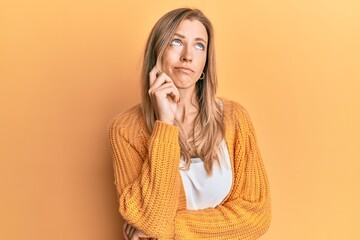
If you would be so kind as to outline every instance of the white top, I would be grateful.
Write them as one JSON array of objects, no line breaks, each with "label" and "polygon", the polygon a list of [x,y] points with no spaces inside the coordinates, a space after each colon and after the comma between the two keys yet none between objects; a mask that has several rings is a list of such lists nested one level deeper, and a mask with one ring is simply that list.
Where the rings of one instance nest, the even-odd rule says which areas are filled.
[{"label": "white top", "polygon": [[232,175],[231,164],[229,154],[225,140],[222,140],[220,147],[223,154],[219,159],[221,167],[221,169],[217,163],[214,163],[212,176],[208,176],[204,167],[204,162],[199,158],[193,158],[188,171],[183,169],[185,162],[182,157],[180,163],[180,172],[185,191],[188,210],[197,210],[209,208],[213,208],[220,204],[230,191],[232,183]]}]

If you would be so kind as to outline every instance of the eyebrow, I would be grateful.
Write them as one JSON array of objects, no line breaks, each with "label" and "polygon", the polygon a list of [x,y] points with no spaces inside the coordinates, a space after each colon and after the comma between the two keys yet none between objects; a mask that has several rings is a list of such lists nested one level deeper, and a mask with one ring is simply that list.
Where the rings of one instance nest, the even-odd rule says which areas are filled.
[{"label": "eyebrow", "polygon": [[[206,44],[208,43],[202,38],[199,37],[194,39],[197,41],[202,41]],[[174,36],[177,36],[184,39],[186,37],[184,35],[177,33],[175,33]]]}]

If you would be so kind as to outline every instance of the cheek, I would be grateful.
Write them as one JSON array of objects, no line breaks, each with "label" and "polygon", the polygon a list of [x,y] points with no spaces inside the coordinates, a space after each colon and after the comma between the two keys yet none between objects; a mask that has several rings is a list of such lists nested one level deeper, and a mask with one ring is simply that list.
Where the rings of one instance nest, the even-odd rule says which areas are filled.
[{"label": "cheek", "polygon": [[176,53],[174,51],[168,50],[164,53],[164,54],[162,58],[162,66],[165,67],[170,67],[175,61],[176,57]]},{"label": "cheek", "polygon": [[198,57],[198,62],[197,60],[198,64],[198,68],[202,70],[204,68],[206,61],[207,57],[206,59],[206,54],[203,54]]}]

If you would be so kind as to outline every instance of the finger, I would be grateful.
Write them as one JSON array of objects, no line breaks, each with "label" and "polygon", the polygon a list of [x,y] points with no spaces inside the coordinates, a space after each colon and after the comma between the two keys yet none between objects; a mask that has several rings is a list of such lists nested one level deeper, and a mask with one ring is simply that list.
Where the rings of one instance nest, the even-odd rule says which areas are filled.
[{"label": "finger", "polygon": [[162,97],[160,96],[167,97],[169,95],[170,95],[175,103],[178,103],[180,100],[180,95],[178,89],[172,84],[168,84],[170,85],[162,86],[154,91],[153,94],[153,95]]},{"label": "finger", "polygon": [[129,235],[132,228],[132,227],[129,223],[126,228],[126,234],[130,239]]},{"label": "finger", "polygon": [[127,222],[124,222],[123,227],[123,236],[125,240],[129,240],[129,239],[126,233],[126,228],[128,224]]},{"label": "finger", "polygon": [[156,78],[152,83],[150,86],[149,90],[152,89],[160,87],[161,85],[167,82],[173,82],[171,78],[165,73],[164,72],[160,72]]},{"label": "finger", "polygon": [[163,72],[162,69],[161,64],[161,60],[159,56],[158,56],[155,66],[158,70],[157,75],[162,72]]},{"label": "finger", "polygon": [[133,235],[136,230],[136,228],[134,227],[132,227],[129,234],[129,238],[131,239]]},{"label": "finger", "polygon": [[166,82],[168,83],[165,83],[159,87],[153,90],[152,91],[153,94],[158,92],[162,92],[164,89],[168,89],[169,88],[173,89],[173,94],[171,95],[178,97],[179,97],[179,93],[180,94],[178,89],[177,88],[174,84],[175,83],[170,82]]},{"label": "finger", "polygon": [[138,240],[139,239],[136,234],[134,235],[129,239],[132,240]]},{"label": "finger", "polygon": [[148,91],[148,94],[153,95],[153,93],[159,89],[160,89],[165,86],[165,87],[169,86],[169,84],[173,86],[176,90],[177,91],[178,91],[175,85],[171,79],[165,74],[161,74],[161,76],[155,80],[154,84],[152,85]]},{"label": "finger", "polygon": [[166,88],[168,87],[172,87],[176,88],[174,84],[171,82],[165,82],[165,83],[156,88],[152,88],[148,90],[150,91],[148,91],[150,96],[153,96],[156,92],[160,92],[161,90]]},{"label": "finger", "polygon": [[155,81],[156,80],[158,76],[157,76],[160,71],[161,73],[160,67],[159,69],[158,65],[155,65],[151,71],[150,70],[149,77],[149,86],[152,86]]}]

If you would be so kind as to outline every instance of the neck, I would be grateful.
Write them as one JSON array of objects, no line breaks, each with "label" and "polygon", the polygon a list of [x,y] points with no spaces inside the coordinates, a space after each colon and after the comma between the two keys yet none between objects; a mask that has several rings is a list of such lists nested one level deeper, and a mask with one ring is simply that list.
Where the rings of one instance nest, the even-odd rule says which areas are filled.
[{"label": "neck", "polygon": [[196,99],[196,89],[194,88],[192,89],[179,89],[180,95],[180,102],[177,107],[175,119],[176,118],[180,123],[185,124],[192,123],[196,116],[198,112],[199,111],[198,106]]}]

